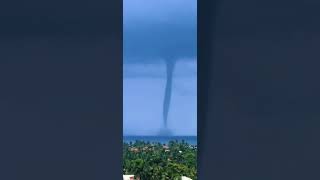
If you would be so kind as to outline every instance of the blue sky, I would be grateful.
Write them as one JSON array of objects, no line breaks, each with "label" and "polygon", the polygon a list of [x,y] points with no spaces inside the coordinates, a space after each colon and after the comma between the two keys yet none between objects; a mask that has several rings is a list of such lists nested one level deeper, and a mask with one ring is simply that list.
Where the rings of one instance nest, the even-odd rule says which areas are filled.
[{"label": "blue sky", "polygon": [[[162,125],[162,121],[163,99],[165,90],[166,76],[166,72],[165,59],[169,57],[174,61],[177,62],[175,68],[173,75],[172,95],[170,108],[168,118],[168,126],[175,135],[196,135],[197,131],[197,82],[196,43],[196,1],[192,0],[124,0],[124,57],[123,102],[124,110],[123,119],[124,135],[153,135],[157,133]],[[159,32],[166,35],[166,39],[160,36],[153,36],[153,32]],[[138,32],[145,36],[137,38]],[[146,39],[148,33],[152,34],[151,38]],[[160,53],[159,49],[163,50]]]}]

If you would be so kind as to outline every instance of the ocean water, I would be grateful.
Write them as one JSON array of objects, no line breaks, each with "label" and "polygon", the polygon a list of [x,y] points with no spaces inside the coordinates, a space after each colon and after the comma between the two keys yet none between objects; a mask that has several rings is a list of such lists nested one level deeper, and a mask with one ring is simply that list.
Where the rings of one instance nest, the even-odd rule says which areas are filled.
[{"label": "ocean water", "polygon": [[153,142],[157,143],[166,144],[170,141],[176,141],[176,140],[180,142],[183,140],[188,143],[192,145],[197,145],[197,136],[124,136],[123,139],[123,141],[128,143],[130,142],[134,142],[138,140],[142,141],[151,142],[151,143]]}]

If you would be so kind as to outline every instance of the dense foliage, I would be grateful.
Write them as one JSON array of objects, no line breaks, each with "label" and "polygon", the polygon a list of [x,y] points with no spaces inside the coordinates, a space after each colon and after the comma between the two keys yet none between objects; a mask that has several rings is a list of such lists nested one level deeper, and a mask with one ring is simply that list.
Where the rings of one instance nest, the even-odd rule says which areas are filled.
[{"label": "dense foliage", "polygon": [[193,179],[197,179],[196,163],[197,151],[197,147],[189,144],[185,142],[171,141],[166,145],[158,143],[153,143],[141,141],[137,141],[133,143],[132,142],[123,144],[123,174],[134,174],[137,179],[144,180],[180,180],[181,176],[185,176],[189,177]]}]

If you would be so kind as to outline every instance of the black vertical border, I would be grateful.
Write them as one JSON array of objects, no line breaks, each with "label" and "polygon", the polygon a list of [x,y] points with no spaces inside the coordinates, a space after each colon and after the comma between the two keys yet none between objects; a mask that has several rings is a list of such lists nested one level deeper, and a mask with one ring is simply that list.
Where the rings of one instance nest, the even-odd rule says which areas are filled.
[{"label": "black vertical border", "polygon": [[0,131],[1,152],[0,157],[0,179],[24,180],[28,179],[39,180],[90,180],[122,179],[122,55],[122,0],[105,1],[97,0],[69,0],[65,1],[13,0],[14,1],[0,1]]}]

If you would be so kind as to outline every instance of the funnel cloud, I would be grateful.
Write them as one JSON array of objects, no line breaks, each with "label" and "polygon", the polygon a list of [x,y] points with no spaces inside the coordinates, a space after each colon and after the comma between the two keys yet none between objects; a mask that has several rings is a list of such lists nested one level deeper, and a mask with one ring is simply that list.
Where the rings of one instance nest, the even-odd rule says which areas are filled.
[{"label": "funnel cloud", "polygon": [[163,104],[163,114],[164,128],[167,128],[168,113],[169,111],[171,97],[172,91],[172,84],[173,74],[175,63],[175,61],[169,61],[171,60],[167,61],[166,62],[166,70],[167,74],[166,79],[166,83],[164,99]]},{"label": "funnel cloud", "polygon": [[[174,74],[178,62],[196,61],[197,30],[196,29],[196,8],[197,0],[192,0],[124,0],[124,53],[124,66],[129,67],[138,66],[142,67],[148,65],[158,66],[159,70],[155,70],[155,72],[150,73],[150,77],[146,74],[140,76],[136,72],[134,77],[129,75],[123,78],[148,79],[153,79],[150,82],[162,84],[162,95],[159,91],[157,94],[157,99],[163,96],[161,109],[162,113],[157,115],[154,113],[153,119],[145,119],[146,124],[150,124],[150,128],[154,124],[156,124],[154,119],[161,119],[157,131],[151,131],[156,134],[165,135],[177,134],[176,127],[172,128],[173,121],[181,121],[181,125],[187,124],[175,114],[169,115],[172,109],[173,94],[175,81],[180,81]],[[133,118],[129,115],[125,115],[125,119],[124,126],[126,126],[126,122],[136,121],[140,121]],[[140,87],[142,92],[149,88],[147,84],[140,84],[145,88]],[[156,100],[148,99],[143,99],[147,105]],[[143,113],[148,114],[141,109],[141,117]],[[197,117],[191,116],[195,122]],[[140,132],[147,130],[141,128]],[[197,88],[195,83],[193,88]],[[163,76],[159,76],[162,72]],[[124,96],[124,104],[126,100]],[[191,98],[191,96],[185,98]],[[183,112],[187,114],[189,112]]]}]

